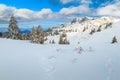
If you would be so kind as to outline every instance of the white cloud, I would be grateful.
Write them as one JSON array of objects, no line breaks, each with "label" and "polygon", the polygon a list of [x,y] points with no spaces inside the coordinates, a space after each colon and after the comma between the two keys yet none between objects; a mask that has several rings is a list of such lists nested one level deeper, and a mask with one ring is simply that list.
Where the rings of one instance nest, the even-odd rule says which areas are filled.
[{"label": "white cloud", "polygon": [[[62,9],[60,14],[60,12],[52,12],[52,10],[48,8],[45,8],[37,12],[27,9],[21,8],[23,9],[18,9],[14,7],[3,5],[5,4],[0,4],[0,22],[4,23],[2,22],[8,22],[10,18],[11,15],[14,15],[17,19],[19,21],[28,21],[32,20],[47,19],[57,20],[61,20],[65,19],[66,20],[70,18],[72,16],[66,15],[64,15],[64,12],[62,10],[64,9]],[[74,14],[74,12],[77,13],[77,9],[78,10],[77,8],[75,12],[73,7],[72,9],[73,9],[72,13]],[[82,7],[78,7],[81,8],[82,11],[84,7],[82,9]],[[80,12],[82,13],[81,10]]]},{"label": "white cloud", "polygon": [[64,8],[60,10],[60,14],[68,15],[75,14],[86,14],[90,13],[90,8],[88,6],[84,5],[79,5],[81,6],[75,7]]},{"label": "white cloud", "polygon": [[19,20],[17,21],[25,21],[39,19],[49,19],[49,15],[52,14],[52,10],[50,9],[42,9],[41,11],[37,12],[27,9],[18,9],[14,7],[3,5],[5,4],[0,4],[0,21],[3,22],[9,21],[10,16],[13,15]]},{"label": "white cloud", "polygon": [[6,5],[2,4],[0,4],[0,20],[3,21],[8,21],[10,15],[12,15],[16,10],[16,8],[12,7],[7,7]]},{"label": "white cloud", "polygon": [[37,17],[42,18],[44,18],[49,19],[49,15],[51,15],[53,13],[51,9],[44,9],[46,8],[43,9],[39,12],[37,13]]},{"label": "white cloud", "polygon": [[66,4],[71,2],[75,0],[60,0],[61,3]]},{"label": "white cloud", "polygon": [[111,4],[104,6],[106,7],[101,7],[96,10],[97,14],[97,15],[104,16],[111,16],[120,17],[120,3],[114,3],[116,4]]},{"label": "white cloud", "polygon": [[67,4],[73,2],[75,2],[80,3],[85,5],[86,3],[88,5],[92,3],[92,1],[90,0],[61,0],[59,1],[63,4]]},{"label": "white cloud", "polygon": [[50,9],[49,8],[45,8],[37,12],[27,9],[18,9],[14,7],[10,6],[7,6],[3,4],[0,4],[0,22],[4,22],[9,21],[10,17],[10,16],[14,14],[14,15],[17,19],[19,21],[28,21],[32,20],[45,19],[55,19],[59,20],[68,19],[74,16],[76,16],[76,14],[92,16],[94,15],[97,16],[95,15],[100,16],[115,16],[120,17],[120,2],[117,1],[119,0],[116,0],[116,3],[112,4],[106,4],[106,7],[104,4],[104,7],[100,7],[96,9],[93,9],[89,7],[89,4],[93,3],[90,1],[92,0],[61,0],[64,4],[68,3],[72,1],[78,1],[82,4],[76,7],[72,6],[73,7],[63,8],[58,12],[54,12]]},{"label": "white cloud", "polygon": [[34,19],[35,14],[36,13],[32,11],[27,9],[20,9],[16,10],[16,12],[14,13],[14,17],[15,15],[18,19],[23,20],[27,20]]},{"label": "white cloud", "polygon": [[80,0],[80,3],[84,4],[88,4],[87,5],[92,3],[92,1],[90,0]]}]

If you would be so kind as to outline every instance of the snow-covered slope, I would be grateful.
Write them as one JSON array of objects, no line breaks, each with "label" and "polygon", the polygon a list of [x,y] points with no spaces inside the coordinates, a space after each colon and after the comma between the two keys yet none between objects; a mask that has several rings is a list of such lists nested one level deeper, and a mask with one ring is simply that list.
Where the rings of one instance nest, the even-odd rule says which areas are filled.
[{"label": "snow-covered slope", "polygon": [[[79,43],[88,41],[90,38],[91,37],[92,37],[94,36],[89,33],[93,30],[95,30],[94,34],[96,34],[100,33],[102,36],[102,32],[107,31],[105,30],[110,30],[110,28],[114,28],[114,26],[116,23],[119,24],[120,19],[109,17],[100,17],[102,18],[90,19],[86,20],[88,21],[80,22],[76,22],[72,24],[63,24],[60,26],[52,29],[52,34],[57,33],[55,32],[59,33],[59,35],[53,35],[48,37],[48,39],[47,43],[49,43],[50,40],[55,40],[56,43],[58,43],[60,34],[66,32],[65,33],[67,34],[67,37],[70,42],[70,44],[77,44]],[[100,28],[101,31],[96,31]],[[111,36],[113,37],[116,35],[112,36],[114,35]],[[77,21],[79,21],[78,18]]]},{"label": "snow-covered slope", "polygon": [[[29,41],[20,41],[5,39],[0,39],[0,80],[119,80],[120,78],[120,50],[120,22],[115,22],[117,23],[113,23],[112,28],[105,29],[100,32],[96,32],[92,35],[89,35],[89,31],[81,32],[76,32],[66,33],[68,34],[68,38],[71,42],[70,45],[66,45],[50,44],[47,43],[43,45],[29,43]],[[111,43],[113,36],[116,36],[118,43],[112,44]],[[49,39],[56,39],[55,41],[57,42],[59,35],[57,36],[51,36],[47,38]]]}]

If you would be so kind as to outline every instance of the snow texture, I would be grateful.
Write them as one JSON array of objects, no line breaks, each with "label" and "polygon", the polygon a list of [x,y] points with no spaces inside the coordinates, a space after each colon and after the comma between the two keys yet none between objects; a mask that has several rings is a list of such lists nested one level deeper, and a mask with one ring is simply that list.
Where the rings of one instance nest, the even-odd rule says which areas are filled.
[{"label": "snow texture", "polygon": [[[87,32],[85,33],[78,33],[80,32],[72,33],[68,34],[68,37],[71,43],[70,45],[66,45],[50,44],[46,43],[42,45],[40,44],[35,44],[31,43],[28,41],[24,41],[5,39],[0,39],[0,80],[120,80],[120,30],[120,22],[117,22],[113,24],[112,28],[106,29],[100,32],[96,32],[95,34],[91,35],[90,36]],[[113,36],[117,36],[118,43],[112,44],[111,43]],[[48,37],[52,39],[54,38],[56,42],[57,41],[59,36],[56,36],[52,37]],[[80,41],[80,44],[76,43]]]}]

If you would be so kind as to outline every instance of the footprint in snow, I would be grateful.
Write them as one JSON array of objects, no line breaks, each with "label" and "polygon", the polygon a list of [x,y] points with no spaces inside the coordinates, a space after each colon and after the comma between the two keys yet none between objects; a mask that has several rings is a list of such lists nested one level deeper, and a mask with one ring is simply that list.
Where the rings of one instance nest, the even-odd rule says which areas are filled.
[{"label": "footprint in snow", "polygon": [[111,80],[112,72],[113,72],[112,65],[112,60],[109,58],[108,57],[105,65],[107,69],[107,80]]},{"label": "footprint in snow", "polygon": [[72,64],[74,64],[78,62],[78,60],[79,59],[76,58],[72,59],[71,63],[72,61]]}]

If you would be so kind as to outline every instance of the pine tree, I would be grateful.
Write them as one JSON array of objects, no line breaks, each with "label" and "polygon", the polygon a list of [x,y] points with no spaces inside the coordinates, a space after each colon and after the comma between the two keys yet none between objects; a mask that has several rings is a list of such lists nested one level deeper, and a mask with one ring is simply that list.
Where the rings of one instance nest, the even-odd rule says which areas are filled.
[{"label": "pine tree", "polygon": [[14,16],[11,16],[9,23],[9,29],[8,27],[9,34],[9,38],[14,39],[19,39],[20,33],[20,31],[17,25],[17,22]]},{"label": "pine tree", "polygon": [[109,28],[107,27],[111,28],[113,23],[111,22],[107,24],[106,23],[105,29]]},{"label": "pine tree", "polygon": [[60,35],[59,44],[70,44],[68,40],[67,39],[67,34],[65,33],[63,33]]},{"label": "pine tree", "polygon": [[117,43],[117,39],[116,36],[114,36],[111,43],[113,43],[111,44]]},{"label": "pine tree", "polygon": [[31,42],[35,43],[44,44],[45,39],[45,35],[43,31],[42,30],[41,26],[39,26],[35,29],[33,26],[32,31],[30,35],[31,38]]},{"label": "pine tree", "polygon": [[55,44],[54,38],[52,41],[52,44]]},{"label": "pine tree", "polygon": [[95,33],[95,29],[92,29],[90,33],[89,34],[93,35],[91,34]]},{"label": "pine tree", "polygon": [[83,33],[86,29],[84,26]]},{"label": "pine tree", "polygon": [[101,32],[101,27],[100,25],[97,31],[97,32]]}]

